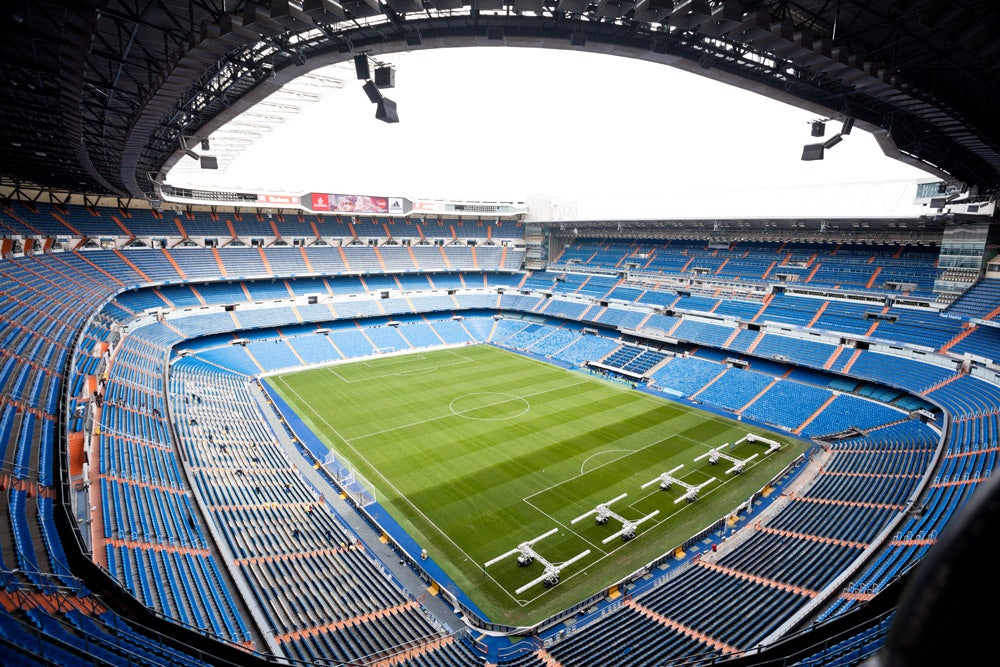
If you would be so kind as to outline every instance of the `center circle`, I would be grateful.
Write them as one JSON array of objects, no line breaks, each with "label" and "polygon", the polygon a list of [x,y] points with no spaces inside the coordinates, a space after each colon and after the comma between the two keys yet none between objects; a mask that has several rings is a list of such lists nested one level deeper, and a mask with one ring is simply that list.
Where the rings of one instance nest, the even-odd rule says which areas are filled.
[{"label": "center circle", "polygon": [[474,392],[476,393],[465,394],[452,400],[449,406],[452,413],[463,418],[486,421],[493,421],[511,419],[518,417],[528,412],[530,405],[526,399],[512,394],[500,392]]}]

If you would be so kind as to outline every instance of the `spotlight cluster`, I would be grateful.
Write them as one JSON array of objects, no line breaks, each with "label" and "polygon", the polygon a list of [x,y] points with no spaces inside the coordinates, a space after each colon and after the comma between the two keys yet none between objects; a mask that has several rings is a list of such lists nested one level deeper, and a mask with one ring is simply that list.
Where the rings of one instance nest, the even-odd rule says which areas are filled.
[{"label": "spotlight cluster", "polygon": [[200,155],[190,147],[188,142],[196,143],[200,141],[201,150],[206,152],[210,150],[210,142],[207,137],[199,139],[193,136],[186,136],[182,134],[179,137],[180,146],[187,156],[200,162],[201,169],[218,169],[218,157],[201,154]]},{"label": "spotlight cluster", "polygon": [[375,62],[374,81],[372,77],[369,57],[365,54],[360,54],[354,57],[354,62],[358,79],[364,81],[363,88],[370,101],[377,105],[376,119],[389,123],[399,122],[396,103],[382,95],[381,90],[394,87],[395,73],[394,69],[391,65]]},{"label": "spotlight cluster", "polygon": [[[804,146],[801,159],[805,161],[818,160],[822,160],[826,149],[831,148],[842,141],[844,136],[850,134],[854,124],[855,119],[851,116],[847,116],[843,119],[841,130],[824,142],[820,143],[808,144]],[[816,137],[820,137],[824,136],[826,123],[831,119],[819,119],[811,122],[811,136]]]}]

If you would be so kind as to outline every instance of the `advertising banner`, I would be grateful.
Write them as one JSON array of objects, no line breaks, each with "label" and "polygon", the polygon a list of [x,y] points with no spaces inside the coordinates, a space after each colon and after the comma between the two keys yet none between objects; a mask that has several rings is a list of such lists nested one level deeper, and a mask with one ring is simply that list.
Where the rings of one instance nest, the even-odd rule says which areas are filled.
[{"label": "advertising banner", "polygon": [[330,198],[327,194],[319,193],[313,193],[309,196],[311,197],[310,209],[314,211],[330,211]]},{"label": "advertising banner", "polygon": [[385,197],[378,197],[355,195],[336,195],[330,194],[328,199],[331,211],[354,213],[388,213],[388,199]]},{"label": "advertising banner", "polygon": [[412,211],[422,213],[440,213],[444,211],[444,206],[443,202],[437,201],[414,201],[412,204]]},{"label": "advertising banner", "polygon": [[258,203],[264,204],[283,205],[300,205],[301,197],[294,195],[284,195],[262,194],[258,193],[257,198]]},{"label": "advertising banner", "polygon": [[370,214],[387,214],[404,215],[408,210],[408,202],[405,198],[344,194],[318,193],[311,193],[301,197],[302,206],[313,211]]}]

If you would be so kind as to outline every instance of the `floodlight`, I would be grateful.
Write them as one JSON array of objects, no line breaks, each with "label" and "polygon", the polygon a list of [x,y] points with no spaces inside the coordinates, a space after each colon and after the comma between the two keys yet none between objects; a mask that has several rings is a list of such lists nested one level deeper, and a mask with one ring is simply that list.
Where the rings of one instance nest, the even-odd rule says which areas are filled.
[{"label": "floodlight", "polygon": [[380,89],[393,88],[395,79],[395,71],[393,65],[382,65],[375,68],[374,75],[374,81],[376,86]]},{"label": "floodlight", "polygon": [[825,132],[825,121],[819,120],[812,122],[811,127],[811,136],[816,137],[820,137],[824,136]]},{"label": "floodlight", "polygon": [[842,141],[842,134],[838,133],[826,141],[822,146],[827,149],[831,148]]},{"label": "floodlight", "polygon": [[208,138],[203,138],[200,143],[201,146],[201,150],[206,151],[210,151],[210,142]]},{"label": "floodlight", "polygon": [[824,144],[820,143],[815,144],[809,144],[804,146],[801,158],[803,161],[822,160],[824,156]]},{"label": "floodlight", "polygon": [[363,54],[354,57],[354,62],[356,70],[356,75],[359,80],[366,80],[370,78],[370,73],[368,59],[367,55]]},{"label": "floodlight", "polygon": [[200,158],[199,154],[194,151],[190,149],[185,149],[185,152],[187,156],[195,160],[200,160]]},{"label": "floodlight", "polygon": [[395,123],[399,122],[397,110],[395,101],[383,97],[378,103],[376,114],[376,119],[380,120],[387,123]]},{"label": "floodlight", "polygon": [[846,116],[843,122],[842,128],[840,133],[843,135],[849,135],[853,127],[855,120],[855,118],[851,116]]},{"label": "floodlight", "polygon": [[369,80],[363,84],[363,88],[371,103],[380,103],[383,99],[382,95],[373,81]]}]

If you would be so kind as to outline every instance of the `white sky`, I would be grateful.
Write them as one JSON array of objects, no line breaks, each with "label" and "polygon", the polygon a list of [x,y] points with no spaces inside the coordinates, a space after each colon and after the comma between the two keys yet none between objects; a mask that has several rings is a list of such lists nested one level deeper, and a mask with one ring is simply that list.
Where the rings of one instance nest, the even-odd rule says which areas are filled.
[{"label": "white sky", "polygon": [[931,178],[926,173],[884,156],[871,135],[857,128],[820,161],[801,162],[802,145],[826,139],[839,130],[839,122],[828,123],[825,139],[811,138],[808,127],[816,114],[673,68],[632,59],[588,53],[498,46],[461,49],[432,49],[377,57],[396,66],[395,88],[382,91],[398,105],[400,123],[388,124],[374,119],[375,107],[364,93],[350,61],[340,66],[345,87],[274,130],[222,170],[188,171],[197,181],[172,174],[167,180],[174,185],[292,193],[321,192],[473,200],[522,200],[540,196],[568,204],[575,218],[850,216],[919,215],[923,210],[912,205],[916,180]]}]

